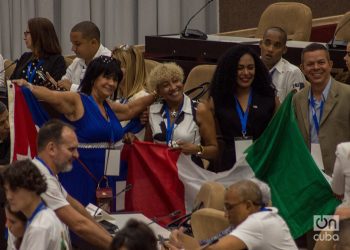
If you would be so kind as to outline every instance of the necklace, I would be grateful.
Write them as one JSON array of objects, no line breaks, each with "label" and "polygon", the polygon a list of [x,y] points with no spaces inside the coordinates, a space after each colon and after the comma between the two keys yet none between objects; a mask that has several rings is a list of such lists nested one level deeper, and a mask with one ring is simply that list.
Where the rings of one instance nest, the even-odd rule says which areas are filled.
[{"label": "necklace", "polygon": [[174,118],[177,116],[178,112],[179,111],[174,110],[172,111],[170,111],[170,115],[173,119]]}]

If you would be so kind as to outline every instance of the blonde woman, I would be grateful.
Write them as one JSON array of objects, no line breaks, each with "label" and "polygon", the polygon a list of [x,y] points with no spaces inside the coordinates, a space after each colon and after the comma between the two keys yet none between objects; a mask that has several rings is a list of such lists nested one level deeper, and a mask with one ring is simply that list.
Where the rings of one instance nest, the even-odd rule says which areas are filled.
[{"label": "blonde woman", "polygon": [[188,155],[192,155],[192,160],[201,167],[204,167],[200,158],[209,159],[215,159],[218,150],[216,136],[214,119],[212,114],[204,103],[197,103],[191,100],[188,96],[184,94],[184,83],[183,85],[184,75],[183,70],[176,63],[164,63],[157,66],[150,72],[147,89],[151,91],[155,91],[163,100],[150,106],[149,111],[149,122],[146,128],[146,133],[145,140],[152,141],[159,143],[166,144],[170,147],[177,148],[183,153]]}]

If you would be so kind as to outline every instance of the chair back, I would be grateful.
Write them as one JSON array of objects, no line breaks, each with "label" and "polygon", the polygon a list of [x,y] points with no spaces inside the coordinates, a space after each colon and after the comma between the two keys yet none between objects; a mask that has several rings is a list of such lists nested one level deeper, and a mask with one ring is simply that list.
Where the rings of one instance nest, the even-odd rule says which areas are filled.
[{"label": "chair back", "polygon": [[[190,98],[195,99],[206,99],[208,96],[209,92],[208,90],[213,76],[216,68],[216,65],[196,65],[190,72],[186,80],[184,88],[184,92],[188,94]],[[197,98],[195,97],[200,96]]]},{"label": "chair back", "polygon": [[148,59],[144,59],[145,61],[146,72],[147,76],[148,76],[152,69],[156,67],[156,66],[160,64],[160,63],[154,60]]},{"label": "chair back", "polygon": [[312,23],[312,14],[311,9],[307,6],[301,3],[293,2],[278,2],[268,6],[262,14],[260,19],[255,37],[262,38],[264,33],[266,29],[276,26],[280,27],[285,30],[287,34],[288,40],[309,41],[311,33]]},{"label": "chair back", "polygon": [[5,80],[8,80],[12,74],[16,66],[16,64],[10,65],[14,62],[12,60],[6,59],[4,61],[4,68],[6,69],[5,72]]},{"label": "chair back", "polygon": [[225,187],[221,184],[216,182],[212,182],[208,181],[210,182],[205,182],[201,187],[195,199],[194,203],[194,207],[198,207],[201,203],[203,203],[202,207],[207,208],[213,208],[219,210],[224,211],[224,199]]},{"label": "chair back", "polygon": [[348,12],[346,12],[337,25],[335,32],[336,33],[335,40],[350,41],[350,11]]}]

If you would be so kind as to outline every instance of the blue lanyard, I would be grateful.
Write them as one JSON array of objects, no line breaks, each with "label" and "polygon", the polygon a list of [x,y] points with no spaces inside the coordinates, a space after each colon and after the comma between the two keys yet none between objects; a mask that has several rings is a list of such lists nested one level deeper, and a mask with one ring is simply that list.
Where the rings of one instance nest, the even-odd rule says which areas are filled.
[{"label": "blue lanyard", "polygon": [[182,102],[181,106],[177,115],[174,120],[173,124],[171,124],[170,114],[169,109],[166,103],[165,104],[165,111],[167,120],[166,135],[166,142],[169,147],[169,142],[172,140],[174,127],[177,120],[181,112],[182,112],[183,102]]},{"label": "blue lanyard", "polygon": [[34,211],[30,218],[29,217],[26,224],[26,228],[28,228],[28,227],[31,223],[37,214],[42,210],[46,208],[45,203],[44,205],[43,201],[41,201]]},{"label": "blue lanyard", "polygon": [[245,137],[247,132],[246,128],[247,128],[248,115],[249,111],[249,107],[251,106],[252,98],[252,91],[250,91],[248,101],[247,109],[244,113],[243,111],[240,106],[240,105],[236,96],[234,96],[236,105],[235,104],[237,114],[238,114],[240,121],[242,129],[242,133],[243,137]]},{"label": "blue lanyard", "polygon": [[34,78],[36,74],[37,69],[42,65],[44,61],[43,60],[39,60],[37,65],[34,67],[33,71],[31,71],[33,63],[32,64],[32,60],[28,65],[27,70],[27,78],[29,83],[33,83]]},{"label": "blue lanyard", "polygon": [[47,169],[51,175],[55,177],[55,175],[52,171],[51,169],[41,158],[37,157],[35,158],[42,163]]},{"label": "blue lanyard", "polygon": [[311,106],[312,112],[312,116],[314,124],[317,134],[319,134],[319,132],[320,124],[323,112],[324,102],[324,97],[322,94],[322,98],[320,108],[320,112],[319,119],[317,118],[317,114],[316,110],[315,103],[312,92],[311,93],[310,100],[309,102]]}]

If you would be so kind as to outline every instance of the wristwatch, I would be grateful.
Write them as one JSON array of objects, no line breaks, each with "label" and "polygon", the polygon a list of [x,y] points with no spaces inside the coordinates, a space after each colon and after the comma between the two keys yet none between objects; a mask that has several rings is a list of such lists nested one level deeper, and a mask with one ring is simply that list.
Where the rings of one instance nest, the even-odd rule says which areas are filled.
[{"label": "wristwatch", "polygon": [[197,153],[198,156],[202,155],[204,151],[204,147],[200,144],[198,144],[199,151]]}]

